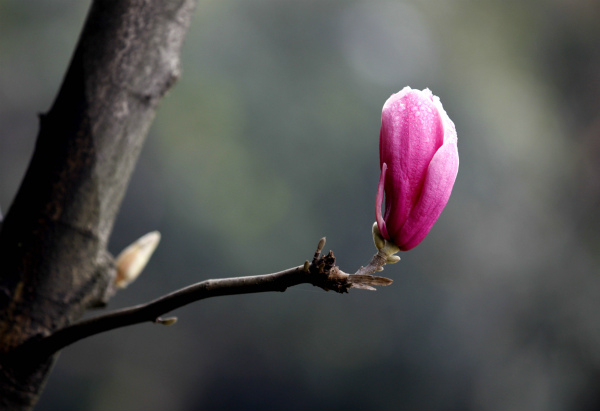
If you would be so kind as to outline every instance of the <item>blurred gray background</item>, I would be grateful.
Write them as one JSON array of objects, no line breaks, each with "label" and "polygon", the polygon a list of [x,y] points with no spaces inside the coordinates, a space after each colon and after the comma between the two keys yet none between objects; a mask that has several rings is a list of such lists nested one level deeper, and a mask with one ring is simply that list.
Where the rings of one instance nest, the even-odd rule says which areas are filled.
[{"label": "blurred gray background", "polygon": [[[176,311],[180,321],[172,327],[144,324],[90,338],[64,350],[37,408],[41,410],[400,410],[599,410],[600,401],[600,2],[591,0],[504,1],[484,0],[356,1],[200,0],[182,56],[183,77],[162,103],[129,188],[111,240],[113,254],[146,232],[159,229],[164,238],[142,277],[112,300],[109,309],[138,304],[185,285],[209,278],[269,273],[297,265],[310,258],[320,237],[326,235],[342,269],[351,272],[367,262],[375,251],[370,234],[378,175],[378,140],[381,108],[387,97],[405,86],[430,89],[439,97],[458,130],[461,167],[450,202],[425,241],[384,272],[395,284],[374,292],[356,290],[343,296],[305,285],[280,293],[237,296],[203,301]],[[0,208],[7,210],[28,165],[37,132],[37,113],[48,111],[61,82],[89,6],[89,1],[1,1],[0,9]]]}]

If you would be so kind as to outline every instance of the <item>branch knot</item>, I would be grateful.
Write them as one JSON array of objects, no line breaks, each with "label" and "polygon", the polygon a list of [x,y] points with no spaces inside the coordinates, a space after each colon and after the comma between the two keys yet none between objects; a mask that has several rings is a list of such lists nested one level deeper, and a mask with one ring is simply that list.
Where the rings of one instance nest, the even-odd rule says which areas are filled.
[{"label": "branch knot", "polygon": [[332,290],[339,293],[348,293],[349,288],[354,288],[370,290],[375,290],[374,285],[382,286],[386,286],[392,283],[392,280],[384,277],[379,277],[370,275],[378,269],[378,265],[371,264],[366,268],[362,267],[356,274],[346,274],[335,265],[336,259],[332,251],[321,257],[321,252],[325,244],[326,240],[324,236],[319,242],[312,261],[308,267],[308,272],[311,277],[311,283],[327,291]]}]

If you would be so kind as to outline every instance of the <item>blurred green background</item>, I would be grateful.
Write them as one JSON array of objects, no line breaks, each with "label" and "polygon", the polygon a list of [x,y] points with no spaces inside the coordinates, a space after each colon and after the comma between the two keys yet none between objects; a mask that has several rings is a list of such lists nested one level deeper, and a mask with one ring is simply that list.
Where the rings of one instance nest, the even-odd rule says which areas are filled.
[{"label": "blurred green background", "polygon": [[[378,175],[378,139],[381,108],[387,97],[405,86],[430,89],[439,97],[458,130],[461,167],[451,200],[426,240],[384,271],[395,283],[375,292],[355,291],[343,296],[305,285],[280,293],[228,297],[200,302],[174,312],[180,319],[174,328],[145,324],[93,337],[64,350],[39,404],[39,410],[398,410],[598,410],[600,399],[600,2],[592,0],[456,0],[370,1],[200,0],[182,56],[183,77],[162,103],[126,196],[110,243],[113,254],[146,232],[158,229],[164,237],[144,275],[110,302],[109,309],[140,303],[180,287],[209,278],[267,273],[298,265],[311,256],[320,237],[326,235],[342,269],[351,272],[367,262],[375,251],[370,235]],[[61,82],[90,1],[0,1],[0,7],[0,207],[6,212],[28,165],[37,132],[37,113],[48,111]]]}]

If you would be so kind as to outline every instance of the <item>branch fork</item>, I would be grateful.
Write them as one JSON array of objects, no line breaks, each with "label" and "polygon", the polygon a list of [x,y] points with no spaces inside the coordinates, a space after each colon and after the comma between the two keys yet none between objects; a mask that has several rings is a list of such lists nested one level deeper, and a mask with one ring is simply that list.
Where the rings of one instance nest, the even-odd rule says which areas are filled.
[{"label": "branch fork", "polygon": [[315,279],[310,283],[327,291],[332,290],[341,293],[347,293],[350,288],[369,290],[376,290],[373,286],[386,286],[392,283],[391,279],[370,275],[378,271],[385,262],[382,263],[382,259],[378,257],[379,253],[374,256],[370,264],[366,267],[362,267],[354,274],[348,274],[339,269],[335,264],[336,259],[332,251],[321,257],[321,253],[326,241],[325,237],[320,240],[313,258],[312,263],[305,262],[305,270]]}]

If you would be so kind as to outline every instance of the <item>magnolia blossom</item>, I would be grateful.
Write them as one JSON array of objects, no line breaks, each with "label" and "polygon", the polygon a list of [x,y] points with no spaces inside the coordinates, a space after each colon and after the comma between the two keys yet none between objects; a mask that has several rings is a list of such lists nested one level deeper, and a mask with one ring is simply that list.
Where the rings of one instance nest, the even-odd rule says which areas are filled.
[{"label": "magnolia blossom", "polygon": [[[459,162],[457,147],[457,135],[454,125],[443,108],[439,98],[428,89],[421,91],[407,87],[390,97],[383,106],[380,136],[380,161],[381,173],[376,200],[376,218],[378,229],[383,237],[405,251],[412,249],[424,239],[448,202],[457,173]],[[381,209],[385,193],[385,211],[383,215]]]}]

